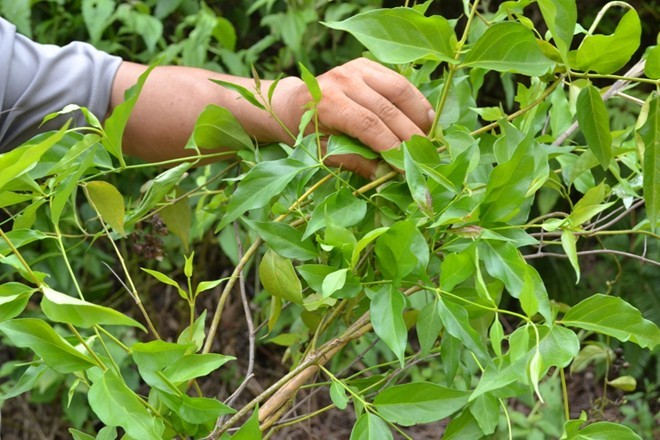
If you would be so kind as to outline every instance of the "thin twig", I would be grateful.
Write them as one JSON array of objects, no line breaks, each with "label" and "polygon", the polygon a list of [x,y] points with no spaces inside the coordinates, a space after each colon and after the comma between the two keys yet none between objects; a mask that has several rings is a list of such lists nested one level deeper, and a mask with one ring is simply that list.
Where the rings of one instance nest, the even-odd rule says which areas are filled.
[{"label": "thin twig", "polygon": [[[631,212],[644,205],[645,201],[644,200],[640,200],[622,213],[607,223],[605,224],[589,230],[589,232],[597,232],[606,229],[615,224],[625,217]],[[601,219],[601,221],[606,221],[609,215]]]},{"label": "thin twig", "polygon": [[[245,286],[245,280],[244,271],[241,269],[239,276],[239,287],[247,325],[248,329],[249,347],[248,366],[245,380],[239,389],[244,388],[247,383],[253,376],[255,353],[255,333],[253,321],[250,310],[250,306],[247,297]],[[243,258],[243,247],[239,231],[238,223],[234,221],[234,226],[239,259]],[[240,395],[237,391],[230,399],[227,404],[230,407]]]},{"label": "thin twig", "polygon": [[[614,95],[618,93],[629,84],[630,80],[624,80],[620,79],[615,82],[602,96],[603,101],[607,100]],[[554,146],[558,146],[563,144],[579,127],[577,120],[561,135],[551,144]],[[628,70],[624,76],[628,78],[636,78],[641,76],[644,70],[645,60],[640,60],[629,70]]]},{"label": "thin twig", "polygon": [[[622,251],[607,249],[600,250],[596,250],[582,251],[577,252],[578,256],[588,255],[603,254],[609,254],[622,256],[627,257],[634,259],[657,266],[660,266],[660,262],[653,260],[634,254]],[[543,252],[536,253],[523,256],[527,260],[545,257],[568,258],[568,255],[559,253]]]}]

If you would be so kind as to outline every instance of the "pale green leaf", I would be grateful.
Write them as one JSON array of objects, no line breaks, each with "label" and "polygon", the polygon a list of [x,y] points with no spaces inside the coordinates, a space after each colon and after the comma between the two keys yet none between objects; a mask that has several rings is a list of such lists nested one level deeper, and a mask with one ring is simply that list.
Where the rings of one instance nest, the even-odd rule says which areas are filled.
[{"label": "pale green leaf", "polygon": [[9,282],[0,284],[0,322],[11,319],[21,314],[27,305],[30,298],[35,291],[33,288],[17,282]]},{"label": "pale green leaf", "polygon": [[169,232],[179,237],[184,247],[184,251],[188,252],[189,248],[190,234],[192,227],[192,210],[188,198],[184,198],[174,203],[169,204],[159,211],[159,215],[167,227]]},{"label": "pale green leaf", "polygon": [[342,410],[346,409],[347,405],[348,405],[349,399],[343,386],[339,382],[333,381],[330,387],[330,396],[332,401],[338,409]]},{"label": "pale green leaf", "polygon": [[461,341],[467,349],[471,351],[481,360],[486,360],[491,358],[487,351],[481,338],[471,324],[466,309],[457,304],[440,298],[437,304],[438,313],[447,332],[455,338]]},{"label": "pale green leaf", "polygon": [[580,277],[580,268],[578,260],[576,244],[577,242],[577,236],[569,230],[563,230],[561,237],[561,243],[564,250],[576,274],[576,284],[579,283]]},{"label": "pale green leaf", "polygon": [[330,297],[334,293],[345,286],[348,269],[340,269],[329,274],[324,278],[321,289],[322,294],[324,298]]},{"label": "pale green leaf", "polygon": [[563,440],[637,440],[642,440],[633,430],[628,427],[618,423],[606,422],[595,422],[580,429],[573,435],[562,437]]},{"label": "pale green leaf", "polygon": [[644,70],[645,74],[648,78],[655,79],[660,79],[660,43],[658,45],[649,50]]},{"label": "pale green leaf", "polygon": [[42,156],[63,138],[69,126],[71,121],[68,121],[60,130],[51,134],[38,143],[28,143],[5,153],[0,154],[0,170],[3,170],[0,174],[0,190],[10,182],[20,176],[26,173],[35,167]]}]

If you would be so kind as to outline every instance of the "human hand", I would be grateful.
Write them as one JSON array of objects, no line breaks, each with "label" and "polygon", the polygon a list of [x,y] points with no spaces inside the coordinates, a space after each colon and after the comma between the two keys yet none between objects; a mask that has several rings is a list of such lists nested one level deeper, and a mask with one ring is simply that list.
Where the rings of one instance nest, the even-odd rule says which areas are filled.
[{"label": "human hand", "polygon": [[[322,92],[322,98],[317,107],[320,131],[326,135],[343,133],[356,138],[377,152],[384,151],[396,147],[414,135],[424,135],[431,127],[434,115],[431,105],[421,93],[401,75],[379,64],[364,58],[358,58],[316,77]],[[299,78],[286,78],[278,84],[272,100],[273,110],[293,133],[298,132],[298,124],[307,104],[313,100],[308,88]],[[374,175],[378,162],[355,155],[330,156],[325,163],[331,166],[340,166],[370,178]],[[314,132],[311,123],[306,132]]]}]

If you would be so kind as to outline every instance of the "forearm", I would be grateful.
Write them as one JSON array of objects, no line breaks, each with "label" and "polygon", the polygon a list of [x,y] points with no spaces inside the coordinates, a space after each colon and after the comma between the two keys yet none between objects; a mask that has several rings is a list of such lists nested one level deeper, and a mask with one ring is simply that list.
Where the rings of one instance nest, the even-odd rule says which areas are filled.
[{"label": "forearm", "polygon": [[[176,66],[157,67],[150,73],[128,123],[124,136],[124,153],[155,162],[184,156],[193,153],[184,150],[198,116],[207,105],[213,104],[229,109],[248,133],[259,142],[290,141],[290,137],[271,114],[254,106],[235,92],[212,82],[210,79],[217,79],[241,85],[253,91],[256,83],[253,79],[220,74],[201,69]],[[112,109],[123,101],[125,90],[137,82],[138,77],[146,70],[145,66],[125,62],[119,69],[113,84],[110,107]],[[300,80],[296,78],[284,78],[278,85],[278,89],[288,89],[299,85]],[[261,81],[263,95],[267,97],[267,91],[272,81]],[[287,115],[291,121],[295,115]]]}]

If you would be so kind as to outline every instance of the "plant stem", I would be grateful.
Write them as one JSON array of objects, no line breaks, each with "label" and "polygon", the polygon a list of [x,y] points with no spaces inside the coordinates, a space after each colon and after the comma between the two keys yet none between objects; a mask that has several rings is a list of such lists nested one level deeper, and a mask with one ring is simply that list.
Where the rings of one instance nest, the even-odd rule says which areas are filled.
[{"label": "plant stem", "polygon": [[564,411],[565,420],[566,422],[570,420],[570,403],[568,398],[568,394],[565,374],[564,369],[560,367],[560,377],[562,390],[562,394]]},{"label": "plant stem", "polygon": [[14,255],[16,256],[32,279],[37,286],[41,286],[41,283],[36,276],[29,265],[24,259],[21,254],[1,228],[0,229],[0,237],[2,237],[9,247]]}]

